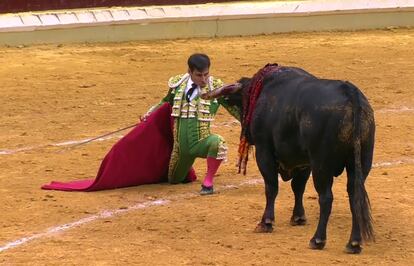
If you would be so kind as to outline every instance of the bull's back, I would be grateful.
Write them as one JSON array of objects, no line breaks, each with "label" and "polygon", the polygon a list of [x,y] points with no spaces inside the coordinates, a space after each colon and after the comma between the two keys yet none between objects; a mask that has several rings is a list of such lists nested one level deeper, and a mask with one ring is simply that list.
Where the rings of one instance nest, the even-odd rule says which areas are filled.
[{"label": "bull's back", "polygon": [[308,141],[318,143],[318,138],[329,139],[336,143],[347,145],[352,143],[352,132],[354,125],[354,112],[358,111],[359,121],[361,128],[361,139],[362,141],[368,138],[374,125],[373,111],[368,101],[361,91],[350,83],[336,80],[320,80],[316,79],[308,83],[304,82],[298,90],[298,101],[294,103],[297,107],[296,118],[300,130],[304,135],[307,131],[311,137]]},{"label": "bull's back", "polygon": [[[262,139],[264,134],[269,134],[265,137],[271,142],[279,159],[291,167],[296,164],[310,163],[312,157],[332,165],[336,172],[342,171],[345,161],[352,152],[353,106],[352,100],[347,93],[347,86],[345,82],[334,80],[325,80],[303,75],[285,75],[267,82],[259,99],[255,114],[257,122],[254,123],[253,131],[259,131],[264,128],[270,128],[258,134]],[[362,112],[363,127],[367,128],[371,127],[369,120],[372,115],[372,110],[362,93],[358,90]],[[365,137],[369,138],[370,133],[366,131]]]}]

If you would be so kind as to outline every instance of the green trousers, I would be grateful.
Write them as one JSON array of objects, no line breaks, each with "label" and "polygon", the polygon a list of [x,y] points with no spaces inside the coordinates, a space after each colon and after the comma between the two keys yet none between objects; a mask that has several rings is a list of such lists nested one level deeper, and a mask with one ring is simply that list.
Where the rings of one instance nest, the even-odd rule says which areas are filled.
[{"label": "green trousers", "polygon": [[204,158],[208,157],[217,158],[219,151],[219,146],[224,144],[224,139],[220,136],[215,134],[211,134],[207,137],[202,139],[199,138],[199,130],[197,118],[191,118],[185,119],[181,118],[175,120],[176,124],[177,133],[178,140],[175,144],[173,154],[171,158],[169,174],[169,182],[173,184],[184,182],[188,173],[196,158]]}]

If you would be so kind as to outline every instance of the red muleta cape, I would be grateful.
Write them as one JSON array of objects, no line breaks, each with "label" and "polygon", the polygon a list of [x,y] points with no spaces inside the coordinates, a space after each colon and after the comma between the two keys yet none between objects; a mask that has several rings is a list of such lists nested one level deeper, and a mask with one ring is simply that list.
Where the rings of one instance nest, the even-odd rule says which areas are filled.
[{"label": "red muleta cape", "polygon": [[[145,122],[141,122],[131,131],[116,143],[102,161],[99,170],[95,179],[90,179],[66,182],[58,182],[54,181],[41,187],[43,189],[70,191],[83,191],[87,192],[148,184],[158,183],[167,181],[168,170],[169,162],[173,145],[173,135],[172,130],[173,120],[171,116],[171,107],[167,102],[150,115]],[[197,178],[192,167],[187,177],[188,182],[194,181]]]}]

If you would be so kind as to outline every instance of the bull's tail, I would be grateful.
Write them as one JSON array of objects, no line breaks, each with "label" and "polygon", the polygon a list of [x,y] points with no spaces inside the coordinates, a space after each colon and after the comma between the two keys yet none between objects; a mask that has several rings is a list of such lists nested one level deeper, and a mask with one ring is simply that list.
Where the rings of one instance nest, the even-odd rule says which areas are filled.
[{"label": "bull's tail", "polygon": [[358,222],[363,240],[368,241],[374,241],[373,218],[372,220],[370,202],[364,185],[365,179],[362,169],[361,154],[361,107],[359,91],[353,84],[346,82],[347,91],[352,100],[353,112],[353,142],[355,174],[354,179],[354,191],[352,199],[357,222]]}]

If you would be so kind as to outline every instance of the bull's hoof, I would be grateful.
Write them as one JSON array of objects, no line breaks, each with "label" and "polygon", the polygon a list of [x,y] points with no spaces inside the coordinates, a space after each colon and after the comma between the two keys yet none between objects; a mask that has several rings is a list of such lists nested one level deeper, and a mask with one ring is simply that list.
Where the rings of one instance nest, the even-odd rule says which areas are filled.
[{"label": "bull's hoof", "polygon": [[271,223],[266,223],[260,222],[262,223],[259,223],[256,227],[254,231],[256,233],[272,233],[273,231],[273,224]]},{"label": "bull's hoof", "polygon": [[323,240],[316,238],[312,238],[309,243],[309,247],[312,249],[321,250],[325,247],[326,241],[327,240]]},{"label": "bull's hoof", "polygon": [[347,246],[346,244],[345,252],[349,254],[360,254],[362,250],[362,248],[359,242],[355,241],[351,241],[353,242],[348,242]]},{"label": "bull's hoof", "polygon": [[290,221],[290,225],[295,226],[299,226],[306,225],[307,220],[306,219],[305,215],[301,216],[292,216]]}]

